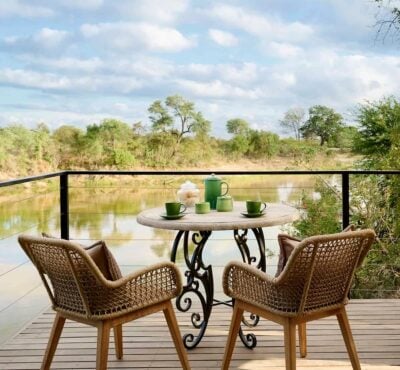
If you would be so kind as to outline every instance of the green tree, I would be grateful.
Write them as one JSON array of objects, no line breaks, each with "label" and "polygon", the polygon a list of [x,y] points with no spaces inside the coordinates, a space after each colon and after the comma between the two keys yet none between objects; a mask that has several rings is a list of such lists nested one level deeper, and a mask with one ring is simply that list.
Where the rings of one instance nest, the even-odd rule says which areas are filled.
[{"label": "green tree", "polygon": [[376,16],[377,22],[376,20],[375,26],[377,29],[377,33],[376,38],[385,41],[389,35],[395,36],[399,33],[400,29],[400,8],[397,2],[390,0],[374,0],[378,7],[379,11]]},{"label": "green tree", "polygon": [[175,137],[175,144],[172,149],[171,158],[175,155],[184,136],[194,133],[203,137],[207,135],[211,128],[210,122],[206,120],[200,112],[196,111],[194,103],[187,100],[179,95],[174,95],[166,97],[164,106],[160,100],[155,101],[148,109],[149,118],[152,123],[152,128],[153,132],[166,132]]},{"label": "green tree", "polygon": [[293,133],[296,140],[300,140],[301,136],[300,129],[301,127],[304,123],[304,119],[305,113],[303,109],[299,107],[295,107],[297,108],[292,108],[288,110],[285,114],[284,118],[280,121],[280,125],[287,131]]},{"label": "green tree", "polygon": [[300,129],[302,136],[306,138],[316,136],[320,138],[320,145],[323,146],[327,142],[336,138],[343,126],[342,116],[334,111],[334,110],[325,106],[319,105],[315,105],[309,109],[309,118]]},{"label": "green tree", "polygon": [[38,162],[45,161],[49,163],[52,167],[56,165],[56,148],[52,139],[50,130],[47,125],[43,123],[39,123],[33,131],[34,138],[33,139],[35,143],[35,157]]},{"label": "green tree", "polygon": [[227,126],[227,131],[229,134],[238,135],[245,135],[249,132],[250,127],[249,123],[245,120],[240,118],[235,118],[227,121],[226,128]]},{"label": "green tree", "polygon": [[53,132],[52,136],[52,140],[57,147],[58,165],[61,169],[66,169],[83,166],[83,158],[86,154],[83,146],[84,134],[83,130],[74,126],[68,125],[62,125]]},{"label": "green tree", "polygon": [[87,152],[87,159],[91,165],[99,166],[104,165],[116,166],[118,168],[125,168],[134,163],[134,156],[129,147],[134,139],[133,129],[128,124],[115,119],[105,119],[99,125],[95,124],[87,126],[87,131],[84,139]]},{"label": "green tree", "polygon": [[279,152],[279,135],[267,131],[259,130],[249,130],[249,141],[248,154],[256,158],[270,158]]},{"label": "green tree", "polygon": [[0,129],[1,148],[0,153],[2,163],[2,169],[6,172],[12,174],[16,173],[17,174],[24,175],[28,172],[32,172],[32,167],[35,163],[33,161],[36,157],[36,149],[35,136],[33,131],[19,124],[12,124],[7,127]]},{"label": "green tree", "polygon": [[387,169],[400,168],[400,164],[398,160],[400,153],[400,104],[394,97],[389,97],[376,102],[370,102],[360,106],[358,110],[357,119],[360,129],[354,140],[354,151],[365,156],[366,159],[365,164],[369,167]]},{"label": "green tree", "polygon": [[234,118],[227,121],[226,126],[227,132],[233,135],[233,138],[229,140],[226,144],[227,149],[230,154],[236,157],[242,156],[248,152],[250,142],[249,138],[250,126],[246,120],[238,118]]},{"label": "green tree", "polygon": [[358,131],[357,127],[353,126],[345,126],[339,131],[338,135],[334,138],[330,144],[335,147],[339,148],[348,149],[352,149],[354,145],[354,141],[358,133]]},{"label": "green tree", "polygon": [[296,230],[296,234],[302,238],[314,235],[326,234],[339,232],[341,229],[341,225],[339,216],[340,204],[340,200],[334,189],[328,186],[322,179],[317,179],[315,188],[314,196],[303,192],[301,200],[301,206],[304,211],[301,215],[300,219],[294,222],[293,224]]},{"label": "green tree", "polygon": [[149,118],[152,123],[152,130],[155,132],[166,132],[172,128],[174,124],[173,117],[169,113],[167,108],[163,106],[162,102],[160,100],[156,100],[148,109],[149,114],[150,112]]},{"label": "green tree", "polygon": [[232,155],[237,158],[246,154],[249,148],[249,138],[245,135],[237,135],[233,137],[233,138],[226,142],[226,147],[230,155]]}]

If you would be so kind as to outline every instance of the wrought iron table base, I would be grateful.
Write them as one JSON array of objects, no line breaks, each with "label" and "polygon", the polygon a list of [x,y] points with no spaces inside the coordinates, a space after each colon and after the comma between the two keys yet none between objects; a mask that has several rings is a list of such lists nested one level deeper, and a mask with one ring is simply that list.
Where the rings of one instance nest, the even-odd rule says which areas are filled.
[{"label": "wrought iron table base", "polygon": [[[222,301],[214,299],[214,287],[212,267],[211,265],[206,266],[203,260],[203,253],[205,245],[212,232],[210,231],[201,231],[193,232],[190,239],[190,231],[179,231],[176,236],[173,245],[171,253],[171,261],[176,263],[176,257],[178,248],[182,240],[183,244],[184,259],[187,269],[185,272],[186,282],[183,287],[182,294],[176,299],[176,308],[182,312],[188,312],[192,305],[192,298],[186,295],[190,293],[194,294],[200,301],[202,313],[196,312],[192,313],[191,317],[191,321],[194,328],[199,329],[197,336],[191,333],[185,334],[183,337],[184,346],[188,349],[195,348],[201,341],[205,333],[213,306],[223,304],[231,306],[235,303],[231,301]],[[247,244],[247,229],[242,231],[234,230],[234,238],[238,247],[244,262],[250,264],[255,263],[257,268],[265,272],[266,268],[265,255],[265,243],[262,228],[253,228],[252,231],[256,239],[260,255],[258,259],[250,254],[250,250]],[[239,335],[244,345],[248,348],[254,348],[257,343],[254,333],[244,334],[242,328],[240,328]],[[242,323],[248,327],[255,327],[258,323],[259,317],[251,313],[248,321],[243,316]],[[191,256],[189,250],[190,241],[195,245],[194,249]]]}]

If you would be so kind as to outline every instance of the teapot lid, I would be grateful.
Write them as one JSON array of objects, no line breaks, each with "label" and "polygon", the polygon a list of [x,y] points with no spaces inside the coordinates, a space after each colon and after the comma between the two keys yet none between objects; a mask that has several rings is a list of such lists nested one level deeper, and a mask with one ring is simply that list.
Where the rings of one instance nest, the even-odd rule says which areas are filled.
[{"label": "teapot lid", "polygon": [[205,179],[205,180],[210,181],[220,181],[222,180],[213,173],[211,175],[206,178]]},{"label": "teapot lid", "polygon": [[181,189],[197,189],[197,188],[196,184],[195,184],[190,181],[187,181],[181,185]]}]

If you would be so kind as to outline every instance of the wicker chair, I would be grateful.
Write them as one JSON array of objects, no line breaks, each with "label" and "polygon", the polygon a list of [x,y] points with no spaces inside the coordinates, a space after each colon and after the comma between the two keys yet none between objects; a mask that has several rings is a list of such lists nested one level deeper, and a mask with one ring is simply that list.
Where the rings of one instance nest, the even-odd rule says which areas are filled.
[{"label": "wicker chair", "polygon": [[76,243],[60,239],[48,238],[40,238],[22,235],[18,239],[21,246],[37,268],[51,300],[53,308],[57,313],[53,325],[41,369],[49,369],[66,319],[69,319],[93,326],[97,328],[97,345],[96,370],[107,370],[110,331],[113,327],[116,352],[116,358],[121,359],[123,355],[122,336],[122,324],[162,310],[168,324],[183,369],[190,369],[190,367],[171,302],[181,291],[181,282],[178,270],[172,263],[160,263],[122,277],[119,268],[111,254],[103,242],[96,243],[91,250],[86,250]]},{"label": "wicker chair", "polygon": [[223,361],[222,369],[228,369],[232,355],[242,316],[244,311],[248,311],[283,325],[284,331],[286,370],[296,370],[296,324],[299,326],[301,352],[306,353],[306,342],[305,323],[314,320],[333,315],[337,317],[353,369],[361,369],[345,308],[348,301],[348,294],[355,270],[360,262],[360,256],[364,256],[374,240],[376,234],[371,230],[364,230],[328,235],[311,237],[303,240],[293,251],[282,273],[276,279],[248,265],[238,262],[231,262],[225,269],[223,279],[224,292],[235,300],[234,309]]}]

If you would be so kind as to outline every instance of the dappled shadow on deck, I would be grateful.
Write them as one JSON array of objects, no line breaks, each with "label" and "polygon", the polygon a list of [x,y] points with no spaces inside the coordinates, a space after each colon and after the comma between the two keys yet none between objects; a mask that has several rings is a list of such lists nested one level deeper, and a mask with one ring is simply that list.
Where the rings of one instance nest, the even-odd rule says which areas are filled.
[{"label": "dappled shadow on deck", "polygon": [[[400,369],[400,300],[353,300],[348,307],[350,322],[361,362],[362,369],[373,370]],[[110,345],[109,369],[179,369],[180,365],[162,313],[158,313],[124,325],[124,360],[116,360],[113,344]],[[306,359],[297,358],[297,369],[330,369],[351,370],[351,365],[335,318],[327,318],[308,324],[308,355]],[[0,347],[0,369],[39,369],[54,315],[49,309],[39,316],[19,334]],[[241,342],[237,341],[230,369],[253,369],[284,370],[284,358],[283,335],[281,327],[265,320],[260,320],[258,327],[253,330],[258,339],[258,346],[253,350],[245,349]],[[67,321],[53,364],[52,369],[95,369],[96,330],[90,327]],[[189,352],[189,358],[193,369],[220,369],[231,314],[229,306],[216,306],[213,311],[209,327],[199,347]],[[189,326],[189,314],[177,312],[178,319],[182,333],[196,332]]]}]

